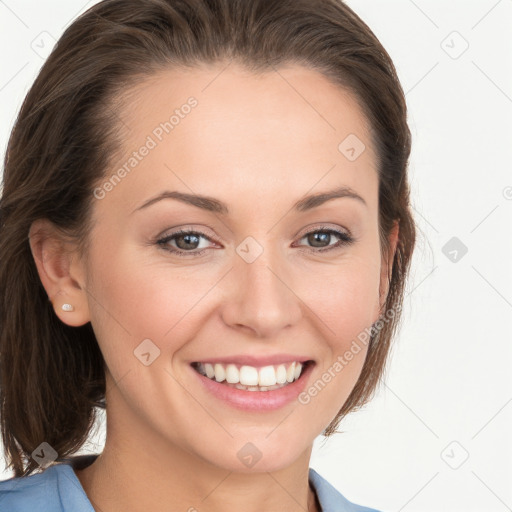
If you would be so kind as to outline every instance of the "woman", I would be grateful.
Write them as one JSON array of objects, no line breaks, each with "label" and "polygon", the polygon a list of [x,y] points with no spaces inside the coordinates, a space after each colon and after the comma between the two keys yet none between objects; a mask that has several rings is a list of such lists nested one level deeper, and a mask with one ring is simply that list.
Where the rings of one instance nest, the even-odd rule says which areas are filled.
[{"label": "woman", "polygon": [[[319,434],[332,435],[343,417],[367,403],[378,386],[398,319],[415,238],[406,172],[411,143],[403,92],[390,58],[369,28],[340,0],[105,0],[81,15],[63,34],[26,97],[8,145],[1,202],[0,324],[1,424],[6,461],[17,477],[0,483],[1,510],[140,511],[215,510],[370,511],[349,501],[309,466],[313,441]],[[71,457],[86,440],[99,406],[107,410],[107,438],[102,454]]]}]

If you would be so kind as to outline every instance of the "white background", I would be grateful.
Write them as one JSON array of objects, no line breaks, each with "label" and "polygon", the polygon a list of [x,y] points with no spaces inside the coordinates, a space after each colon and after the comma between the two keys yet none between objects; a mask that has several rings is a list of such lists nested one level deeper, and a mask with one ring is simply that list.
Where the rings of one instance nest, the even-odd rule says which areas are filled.
[{"label": "white background", "polygon": [[[512,510],[512,382],[510,369],[512,354],[512,175],[512,0],[414,0],[349,0],[349,4],[373,30],[393,58],[408,100],[413,141],[410,174],[413,204],[419,235],[401,330],[395,342],[384,385],[369,406],[347,418],[340,427],[345,432],[327,440],[317,439],[311,465],[352,501],[390,512],[474,511],[497,512]],[[0,70],[0,147],[3,154],[18,108],[43,62],[36,45],[48,49],[77,15],[95,3],[82,0],[39,1],[0,0],[1,65]],[[454,236],[468,248],[468,252],[454,263],[442,250]],[[99,432],[82,452],[101,450],[104,433],[101,424]],[[6,471],[0,457],[0,479],[10,476]]]}]

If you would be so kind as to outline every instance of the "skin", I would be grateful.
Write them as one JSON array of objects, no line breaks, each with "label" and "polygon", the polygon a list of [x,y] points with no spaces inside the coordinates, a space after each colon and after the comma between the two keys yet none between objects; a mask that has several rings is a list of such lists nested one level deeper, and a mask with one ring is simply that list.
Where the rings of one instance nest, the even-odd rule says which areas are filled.
[{"label": "skin", "polygon": [[[232,63],[184,70],[166,70],[133,87],[118,112],[123,148],[106,176],[110,176],[172,112],[193,95],[199,103],[126,177],[101,199],[94,199],[94,231],[88,259],[78,257],[71,245],[61,240],[46,220],[37,220],[31,227],[31,246],[39,275],[61,321],[74,327],[91,322],[107,365],[107,438],[103,453],[91,466],[76,473],[96,511],[111,512],[207,510],[213,512],[276,510],[295,512],[319,509],[307,478],[313,442],[334,418],[356,383],[366,356],[366,346],[306,405],[295,401],[276,411],[250,412],[234,409],[204,390],[189,363],[237,354],[263,355],[285,353],[309,356],[316,361],[306,389],[342,356],[359,333],[376,321],[387,290],[387,278],[396,246],[398,227],[390,234],[391,256],[381,255],[378,234],[378,193],[377,162],[364,116],[352,96],[315,71],[293,65],[255,76]],[[153,241],[180,228],[200,230],[209,238],[199,238],[204,255],[181,257],[163,250]],[[168,198],[132,214],[136,208],[165,189],[205,195],[221,200],[229,207],[229,215],[214,213]],[[338,197],[306,212],[293,211],[292,205],[306,195],[348,186],[366,201]],[[307,233],[320,231],[322,226],[350,233],[357,241],[324,253],[312,251],[338,243],[336,235],[315,244]],[[349,161],[337,148],[348,134],[355,134],[367,147],[355,161]],[[160,355],[147,367],[133,354],[135,348],[147,337],[160,348]],[[253,263],[247,262],[234,250],[250,235],[265,249]],[[254,443],[263,456],[251,469],[243,465],[236,454],[248,442]],[[182,240],[174,239],[167,247],[187,247]],[[74,305],[73,313],[60,310],[64,302]]]}]

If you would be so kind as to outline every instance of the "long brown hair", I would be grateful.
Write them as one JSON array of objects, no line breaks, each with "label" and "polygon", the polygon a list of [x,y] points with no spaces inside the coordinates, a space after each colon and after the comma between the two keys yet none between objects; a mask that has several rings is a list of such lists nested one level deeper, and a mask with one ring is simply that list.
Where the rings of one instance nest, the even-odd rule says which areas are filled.
[{"label": "long brown hair", "polygon": [[315,69],[355,96],[369,123],[378,158],[379,194],[379,223],[381,251],[388,251],[388,236],[395,220],[399,221],[399,238],[392,266],[385,310],[392,308],[396,314],[371,336],[363,369],[350,396],[324,434],[332,435],[343,416],[365,404],[373,395],[384,370],[392,337],[398,324],[405,283],[415,242],[415,227],[409,204],[407,168],[411,144],[404,94],[391,59],[367,25],[340,0],[104,0],[80,15],[63,33],[24,100],[10,137],[4,163],[3,190],[0,202],[0,414],[2,438],[8,467],[18,476],[28,475],[38,467],[30,455],[41,442],[48,442],[62,458],[78,450],[85,441],[96,418],[97,407],[105,407],[105,364],[90,323],[72,328],[58,319],[43,287],[30,250],[28,235],[31,224],[38,218],[47,218],[86,255],[90,238],[94,186],[107,175],[112,158],[122,142],[116,138],[118,99],[126,88],[164,68],[228,60],[237,62],[253,72],[267,71],[282,64],[297,63]]}]

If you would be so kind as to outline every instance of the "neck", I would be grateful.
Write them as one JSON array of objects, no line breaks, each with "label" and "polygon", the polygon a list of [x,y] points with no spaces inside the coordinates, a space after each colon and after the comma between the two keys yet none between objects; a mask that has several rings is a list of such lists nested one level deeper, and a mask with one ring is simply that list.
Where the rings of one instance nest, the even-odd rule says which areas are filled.
[{"label": "neck", "polygon": [[319,512],[320,508],[315,495],[308,482],[309,462],[312,446],[297,459],[291,466],[274,471],[240,473],[218,467],[188,451],[155,434],[148,436],[148,428],[143,428],[134,417],[119,426],[111,419],[115,414],[107,419],[107,435],[104,449],[100,456],[87,468],[75,471],[90,501],[97,512],[181,511],[196,512],[206,509],[210,512],[259,512],[263,510],[278,510],[282,512]]}]

